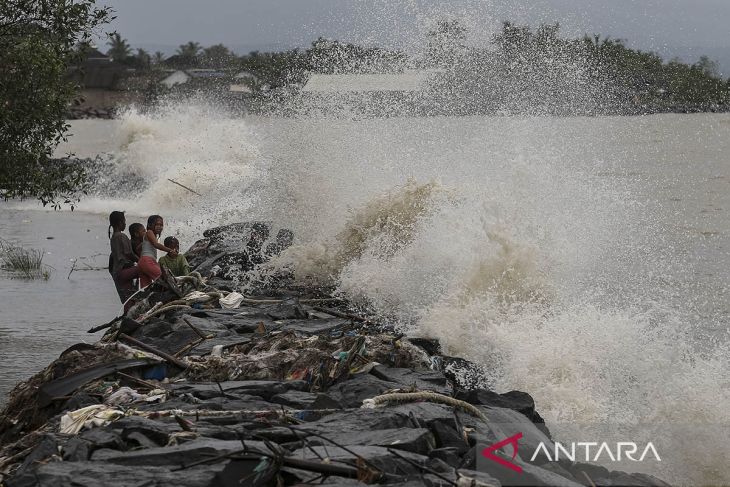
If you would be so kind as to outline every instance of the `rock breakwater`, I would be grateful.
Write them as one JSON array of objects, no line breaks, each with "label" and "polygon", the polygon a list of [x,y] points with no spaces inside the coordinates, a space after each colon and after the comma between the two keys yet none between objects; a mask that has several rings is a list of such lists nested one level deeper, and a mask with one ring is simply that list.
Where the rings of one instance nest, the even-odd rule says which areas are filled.
[{"label": "rock breakwater", "polygon": [[651,476],[611,471],[599,466],[567,460],[550,461],[506,448],[493,452],[502,462],[484,457],[483,450],[518,432],[521,451],[533,452],[540,443],[552,451],[553,439],[528,393],[516,391],[500,394],[480,387],[478,365],[444,354],[437,340],[403,336],[396,329],[353,313],[346,302],[333,297],[325,290],[296,287],[281,279],[248,297],[236,292],[236,281],[225,279],[250,263],[243,249],[252,225],[242,224],[209,230],[187,253],[197,272],[185,278],[165,278],[137,295],[137,303],[128,313],[92,330],[106,329],[104,337],[93,345],[79,344],[67,349],[48,367],[14,389],[0,419],[0,483],[9,486],[124,486],[357,485],[372,484],[450,486],[550,485],[573,486],[666,486],[664,482]]}]

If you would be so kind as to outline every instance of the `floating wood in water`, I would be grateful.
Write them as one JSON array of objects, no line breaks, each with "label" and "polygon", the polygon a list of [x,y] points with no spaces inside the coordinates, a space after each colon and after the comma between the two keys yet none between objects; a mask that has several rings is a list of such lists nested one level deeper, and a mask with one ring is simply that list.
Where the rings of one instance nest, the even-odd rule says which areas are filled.
[{"label": "floating wood in water", "polygon": [[201,196],[203,195],[190,188],[180,183],[169,178],[168,177],[168,181],[169,181],[191,192],[199,196]]}]

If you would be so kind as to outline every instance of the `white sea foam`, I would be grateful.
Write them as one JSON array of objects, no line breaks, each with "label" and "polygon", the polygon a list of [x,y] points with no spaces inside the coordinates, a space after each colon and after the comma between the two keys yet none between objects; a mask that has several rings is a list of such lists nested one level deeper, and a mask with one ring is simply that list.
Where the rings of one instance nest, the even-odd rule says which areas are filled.
[{"label": "white sea foam", "polygon": [[[293,266],[299,278],[335,283],[342,294],[399,323],[410,335],[438,337],[450,352],[484,364],[487,383],[497,391],[524,390],[535,396],[538,410],[558,437],[574,434],[570,426],[580,423],[602,435],[600,424],[730,424],[725,309],[717,296],[728,295],[724,277],[702,277],[703,262],[718,255],[712,246],[698,246],[698,237],[667,223],[688,218],[703,205],[692,202],[706,193],[689,194],[685,208],[667,208],[667,189],[685,173],[686,153],[701,154],[713,175],[729,176],[714,150],[703,154],[705,146],[727,147],[729,124],[717,124],[717,116],[695,119],[669,117],[580,119],[462,117],[349,121],[321,119],[230,119],[199,106],[169,107],[156,113],[127,112],[118,125],[116,157],[120,166],[141,176],[150,183],[126,200],[105,200],[102,194],[85,203],[100,211],[121,208],[142,215],[153,212],[170,215],[171,231],[184,233],[189,243],[203,227],[238,220],[267,219],[294,229],[297,243],[279,261]],[[651,472],[679,483],[726,483],[727,439],[702,432],[695,442],[675,442],[680,451],[702,451]],[[648,142],[657,138],[669,143],[700,123],[712,128],[701,146],[685,137],[684,150]],[[653,441],[656,428],[636,429],[634,441]],[[201,198],[169,182],[169,177],[204,194]],[[682,189],[690,193],[706,181],[699,177]],[[703,224],[711,229],[722,220],[705,219]]]}]

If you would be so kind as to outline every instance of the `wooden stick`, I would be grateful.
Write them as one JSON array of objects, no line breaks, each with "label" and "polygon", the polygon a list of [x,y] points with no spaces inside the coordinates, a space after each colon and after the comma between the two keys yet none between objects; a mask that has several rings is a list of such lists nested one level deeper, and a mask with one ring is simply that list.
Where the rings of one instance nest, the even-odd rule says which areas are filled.
[{"label": "wooden stick", "polygon": [[132,376],[119,371],[116,372],[117,375],[126,379],[140,384],[150,389],[151,390],[160,388],[160,387],[153,384],[142,379],[138,378]]},{"label": "wooden stick", "polygon": [[107,323],[90,329],[86,332],[89,333],[94,333],[99,331],[110,327],[115,323],[123,318],[123,316],[118,316],[113,319]]},{"label": "wooden stick", "polygon": [[70,280],[70,276],[71,274],[74,270],[76,265],[77,259],[75,259],[71,269],[67,277],[67,280]]},{"label": "wooden stick", "polygon": [[191,323],[190,322],[187,318],[183,317],[182,320],[183,321],[202,339],[206,339],[207,337],[195,326]]},{"label": "wooden stick", "polygon": [[188,364],[182,361],[177,358],[170,355],[134,338],[122,333],[119,335],[119,339],[123,340],[136,346],[144,350],[159,356],[169,362],[184,370],[188,368]]},{"label": "wooden stick", "polygon": [[169,178],[167,178],[168,180],[169,181],[193,193],[199,196],[203,196],[203,195],[184,185],[180,183]]},{"label": "wooden stick", "polygon": [[356,315],[344,313],[328,308],[316,306],[312,308],[317,311],[323,312],[334,316],[359,322],[370,323],[367,319]]}]

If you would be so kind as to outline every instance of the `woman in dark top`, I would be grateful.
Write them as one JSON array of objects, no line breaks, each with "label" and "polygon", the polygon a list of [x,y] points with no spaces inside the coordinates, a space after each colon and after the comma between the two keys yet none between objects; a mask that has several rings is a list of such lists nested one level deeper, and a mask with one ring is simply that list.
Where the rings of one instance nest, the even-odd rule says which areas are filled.
[{"label": "woman in dark top", "polygon": [[133,283],[134,279],[138,278],[137,258],[132,249],[131,241],[124,232],[126,225],[125,217],[123,212],[113,211],[109,217],[109,230],[111,251],[110,262],[110,270],[116,286],[120,299],[124,304],[135,291]]}]

